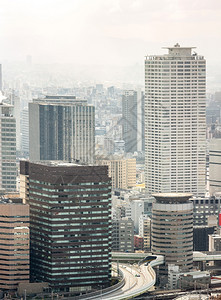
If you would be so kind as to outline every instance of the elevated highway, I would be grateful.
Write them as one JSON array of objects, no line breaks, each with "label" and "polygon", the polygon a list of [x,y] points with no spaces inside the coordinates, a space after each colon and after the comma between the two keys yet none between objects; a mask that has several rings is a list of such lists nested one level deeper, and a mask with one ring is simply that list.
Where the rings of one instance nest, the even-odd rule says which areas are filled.
[{"label": "elevated highway", "polygon": [[[108,291],[104,290],[98,294],[94,295],[89,294],[84,296],[78,299],[92,300],[96,300],[100,299],[107,300],[124,300],[133,298],[137,296],[141,295],[149,290],[155,285],[156,281],[156,275],[153,267],[160,265],[164,263],[164,256],[156,256],[156,259],[149,262],[147,266],[143,264],[139,266],[138,265],[134,266],[130,265],[122,264],[119,265],[120,270],[123,274],[124,282],[124,286],[118,289],[113,289],[112,291]],[[145,257],[143,255],[142,259]],[[147,254],[144,255],[147,256]]]}]

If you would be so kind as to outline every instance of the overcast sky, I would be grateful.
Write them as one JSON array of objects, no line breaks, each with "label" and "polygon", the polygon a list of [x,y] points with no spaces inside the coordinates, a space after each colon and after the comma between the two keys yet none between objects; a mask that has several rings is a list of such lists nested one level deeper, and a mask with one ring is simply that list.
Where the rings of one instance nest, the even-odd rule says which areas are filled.
[{"label": "overcast sky", "polygon": [[24,60],[27,54],[32,55],[33,62],[38,63],[54,62],[63,63],[69,62],[90,65],[98,64],[103,65],[128,65],[142,63],[146,54],[161,54],[166,51],[160,47],[174,45],[177,41],[183,46],[196,46],[198,53],[204,55],[211,64],[221,62],[221,0],[0,0],[0,60]]}]

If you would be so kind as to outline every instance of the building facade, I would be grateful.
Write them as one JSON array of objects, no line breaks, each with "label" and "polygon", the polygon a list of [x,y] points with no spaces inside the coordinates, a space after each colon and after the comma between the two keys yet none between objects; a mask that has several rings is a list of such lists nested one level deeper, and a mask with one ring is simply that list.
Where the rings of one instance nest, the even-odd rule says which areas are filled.
[{"label": "building facade", "polygon": [[196,196],[205,196],[206,144],[206,121],[205,117],[206,105],[206,62],[204,57],[192,52],[192,47],[180,47],[179,43],[173,47],[168,47],[168,54],[147,56],[145,62],[145,136],[146,150],[145,154],[146,170],[146,188],[149,193],[160,192],[184,193],[189,192]]},{"label": "building facade", "polygon": [[151,218],[148,216],[144,214],[142,214],[139,219],[139,235],[143,237],[143,249],[146,253],[147,252],[151,250]]},{"label": "building facade", "polygon": [[221,195],[221,139],[219,138],[215,138],[210,141],[209,146],[209,190],[210,196]]},{"label": "building facade", "polygon": [[21,199],[19,199],[15,202],[12,200],[2,198],[0,201],[0,242],[1,246],[0,261],[0,289],[6,291],[13,291],[17,290],[19,283],[29,283],[29,268],[30,264],[29,255],[29,206],[22,203]]},{"label": "building facade", "polygon": [[136,159],[134,158],[129,159],[125,158],[112,158],[114,159],[109,158],[111,159],[106,160],[108,159],[103,160],[103,159],[96,161],[100,165],[106,165],[108,166],[109,174],[112,180],[112,188],[115,189],[128,189],[136,186]]},{"label": "building facade", "polygon": [[[26,195],[25,199],[30,206],[31,266],[31,275],[32,281],[48,282],[53,291],[83,291],[98,287],[99,285],[105,287],[109,286],[111,277],[111,180],[108,176],[108,171],[106,166],[82,166],[71,163],[48,162],[34,163],[27,161],[21,161],[20,166],[20,172],[22,176],[27,178],[26,183],[21,186],[21,195]],[[29,186],[27,191],[27,181]]]},{"label": "building facade", "polygon": [[122,99],[122,133],[123,139],[125,142],[125,152],[129,152],[133,153],[133,152],[137,151],[137,92],[133,90],[128,90],[123,92]]},{"label": "building facade", "polygon": [[134,222],[130,218],[124,217],[126,218],[118,219],[113,219],[112,222],[112,251],[129,252],[134,252]]},{"label": "building facade", "polygon": [[6,192],[11,191],[15,191],[16,189],[17,166],[16,165],[16,121],[13,115],[13,106],[2,102],[0,104],[0,188],[5,189]]},{"label": "building facade", "polygon": [[78,100],[70,96],[47,96],[43,99],[36,99],[33,103],[29,103],[29,145],[30,159],[34,161],[47,160],[51,160],[76,161],[82,163],[93,163],[95,147],[95,109],[93,106],[89,105],[83,100]]},{"label": "building facade", "polygon": [[156,200],[153,204],[152,213],[152,250],[153,254],[164,255],[165,257],[165,266],[160,266],[160,270],[162,274],[167,275],[168,269],[168,265],[174,265],[179,266],[180,271],[182,272],[191,270],[193,266],[193,203],[188,199],[192,196],[191,194],[165,193],[160,193],[158,194],[153,194]]}]

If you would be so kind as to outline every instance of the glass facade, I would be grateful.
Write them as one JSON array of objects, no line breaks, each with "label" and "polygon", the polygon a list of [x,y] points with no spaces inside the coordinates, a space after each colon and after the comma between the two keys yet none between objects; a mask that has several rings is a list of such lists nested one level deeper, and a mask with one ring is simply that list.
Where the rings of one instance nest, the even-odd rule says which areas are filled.
[{"label": "glass facade", "polygon": [[75,287],[85,287],[85,289],[90,289],[99,285],[108,286],[111,277],[111,181],[107,174],[107,167],[83,166],[65,166],[51,166],[40,164],[29,163],[29,192],[31,243],[31,272],[32,280],[49,282],[51,286],[54,290],[60,290],[69,291]]}]

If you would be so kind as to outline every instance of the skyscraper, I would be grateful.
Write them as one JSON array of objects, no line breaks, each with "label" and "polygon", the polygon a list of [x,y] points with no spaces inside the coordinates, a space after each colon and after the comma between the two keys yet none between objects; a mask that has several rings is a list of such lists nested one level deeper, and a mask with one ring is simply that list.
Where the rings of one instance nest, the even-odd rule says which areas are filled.
[{"label": "skyscraper", "polygon": [[13,106],[2,102],[0,102],[0,188],[4,189],[7,191],[16,191],[16,178],[17,174],[16,159],[16,121],[13,115]]},{"label": "skyscraper", "polygon": [[111,273],[111,180],[108,176],[108,166],[84,166],[71,163],[55,162],[42,162],[34,163],[27,161],[20,161],[21,187],[21,195],[30,207],[30,234],[31,242],[30,246],[31,260],[31,276],[32,280],[48,282],[54,291],[75,291],[79,292],[102,286],[104,287],[110,285]]},{"label": "skyscraper", "polygon": [[206,72],[205,74],[206,63],[204,57],[192,52],[193,47],[181,47],[178,43],[173,47],[168,47],[168,54],[147,56],[145,62],[145,137],[146,149],[145,154],[146,168],[146,188],[149,193],[158,192],[190,192],[195,196],[204,196],[205,190],[205,155],[206,127],[205,117],[206,95]]},{"label": "skyscraper", "polygon": [[123,139],[125,142],[125,152],[129,152],[133,153],[133,152],[137,151],[137,92],[133,90],[128,90],[124,92],[122,96],[122,131]]},{"label": "skyscraper", "polygon": [[44,160],[78,161],[84,163],[93,163],[94,156],[95,138],[94,129],[95,131],[95,110],[93,106],[87,104],[86,100],[79,100],[72,96],[47,96],[43,99],[36,99],[33,103],[29,103],[29,143],[30,159],[35,161]]}]

